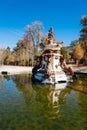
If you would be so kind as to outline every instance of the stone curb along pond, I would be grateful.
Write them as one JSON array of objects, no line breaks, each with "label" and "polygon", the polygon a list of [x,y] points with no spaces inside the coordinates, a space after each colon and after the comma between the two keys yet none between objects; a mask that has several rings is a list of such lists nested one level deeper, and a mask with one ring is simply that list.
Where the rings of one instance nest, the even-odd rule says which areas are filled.
[{"label": "stone curb along pond", "polygon": [[[0,74],[2,74],[2,72],[5,72],[9,75],[17,74],[21,74],[25,73],[28,74],[32,74],[32,69],[33,67],[19,66],[5,65],[1,65],[0,68]],[[73,72],[77,74],[78,73],[83,74],[87,74],[87,66],[77,67],[75,64],[75,66],[70,64],[71,69],[72,67]]]},{"label": "stone curb along pond", "polygon": [[22,73],[27,74],[31,74],[32,73],[32,69],[33,67],[19,66],[15,66],[5,65],[1,65],[0,68],[0,74],[6,74],[10,75],[17,74],[24,74]]},{"label": "stone curb along pond", "polygon": [[75,65],[76,66],[71,65],[71,67],[74,73],[77,74],[86,74],[87,76],[87,66],[79,66],[79,67]]}]

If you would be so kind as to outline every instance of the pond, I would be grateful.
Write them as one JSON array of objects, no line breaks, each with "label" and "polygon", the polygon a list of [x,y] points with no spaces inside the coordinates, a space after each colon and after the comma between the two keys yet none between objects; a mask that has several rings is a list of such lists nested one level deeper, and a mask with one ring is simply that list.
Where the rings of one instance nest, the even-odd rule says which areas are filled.
[{"label": "pond", "polygon": [[54,86],[50,85],[38,85],[32,84],[31,79],[31,75],[16,75],[12,76],[0,76],[0,130],[87,130],[87,76],[77,76],[71,84],[62,84],[60,85],[65,85],[65,89],[58,89]]}]

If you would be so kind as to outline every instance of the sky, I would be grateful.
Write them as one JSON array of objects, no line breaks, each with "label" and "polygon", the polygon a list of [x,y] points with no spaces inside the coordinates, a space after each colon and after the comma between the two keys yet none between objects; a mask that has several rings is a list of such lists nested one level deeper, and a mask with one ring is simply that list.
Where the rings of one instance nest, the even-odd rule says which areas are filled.
[{"label": "sky", "polygon": [[1,47],[5,48],[9,46],[12,50],[15,47],[19,39],[21,39],[24,37],[25,31],[26,26],[36,21],[39,21],[43,23],[44,28],[43,32],[46,33],[47,33],[50,27],[53,27],[53,29],[56,41],[58,42],[62,41],[64,42],[64,46],[69,46],[71,42],[78,39],[80,35],[80,31],[82,27],[80,24],[80,20],[81,16],[86,15],[87,15],[87,0],[0,0],[0,47]]}]

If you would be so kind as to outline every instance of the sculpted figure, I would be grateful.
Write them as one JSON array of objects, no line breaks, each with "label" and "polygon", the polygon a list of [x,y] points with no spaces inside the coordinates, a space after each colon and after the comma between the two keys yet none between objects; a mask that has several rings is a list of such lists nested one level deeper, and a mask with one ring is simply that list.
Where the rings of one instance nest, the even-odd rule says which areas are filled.
[{"label": "sculpted figure", "polygon": [[54,38],[52,30],[52,27],[51,27],[48,34],[48,41],[49,45]]}]

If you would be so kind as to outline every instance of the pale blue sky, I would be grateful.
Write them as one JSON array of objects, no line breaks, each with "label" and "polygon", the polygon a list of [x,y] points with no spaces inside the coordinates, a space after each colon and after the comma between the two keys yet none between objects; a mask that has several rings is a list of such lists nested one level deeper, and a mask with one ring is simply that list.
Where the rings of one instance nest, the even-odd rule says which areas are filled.
[{"label": "pale blue sky", "polygon": [[53,27],[55,36],[56,37],[56,41],[63,41],[65,46],[70,44],[70,42],[79,38],[79,33],[81,28],[80,21],[80,17],[83,15],[87,15],[87,0],[0,0],[0,47],[5,47],[10,46],[12,49],[15,45],[16,46],[17,41],[23,37],[24,36],[24,32],[26,25],[30,24],[35,21],[40,21],[43,23],[44,27],[44,32],[47,32],[51,26]]}]

